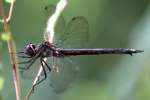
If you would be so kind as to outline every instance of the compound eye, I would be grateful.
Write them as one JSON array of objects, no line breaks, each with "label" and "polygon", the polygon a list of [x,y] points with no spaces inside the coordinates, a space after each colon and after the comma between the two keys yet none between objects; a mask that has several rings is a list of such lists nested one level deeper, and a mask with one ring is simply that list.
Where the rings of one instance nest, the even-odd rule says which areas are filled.
[{"label": "compound eye", "polygon": [[35,50],[36,46],[33,44],[31,43],[27,45],[25,49],[25,54],[31,57],[35,55]]}]

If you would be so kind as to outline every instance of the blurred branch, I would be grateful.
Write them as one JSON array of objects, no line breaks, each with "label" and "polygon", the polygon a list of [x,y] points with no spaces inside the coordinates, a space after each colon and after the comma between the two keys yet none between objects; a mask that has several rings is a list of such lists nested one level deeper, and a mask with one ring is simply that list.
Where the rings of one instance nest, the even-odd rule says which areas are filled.
[{"label": "blurred branch", "polygon": [[[11,19],[13,9],[15,0],[12,0],[12,2],[10,2],[10,6],[8,16],[6,19],[6,22],[9,23]],[[0,22],[4,23],[4,19],[0,19]],[[1,12],[0,10],[0,14],[1,16]]]},{"label": "blurred branch", "polygon": [[53,43],[54,36],[55,30],[55,26],[58,19],[60,15],[66,6],[67,4],[67,0],[59,0],[61,1],[57,3],[56,9],[53,15],[49,17],[48,22],[47,20],[46,34],[48,36],[44,37],[47,38],[44,40],[51,42],[49,43]]},{"label": "blurred branch", "polygon": [[[15,43],[13,38],[12,35],[11,31],[10,31],[8,22],[6,17],[5,16],[5,12],[3,8],[3,2],[4,1],[0,0],[0,10],[3,21],[3,27],[4,31],[3,35],[5,36],[6,34],[7,38],[5,38],[7,42],[8,48],[8,52],[10,56],[11,66],[12,64],[13,79],[15,87],[16,96],[16,100],[20,100],[21,96],[20,98],[20,83],[17,64],[16,54],[15,56],[16,48]],[[11,10],[10,12],[12,13],[12,9],[13,7],[9,10]],[[10,19],[9,20],[10,22]]]},{"label": "blurred branch", "polygon": [[[44,35],[45,42],[46,41],[47,41],[51,43],[53,43],[55,30],[55,26],[58,19],[60,15],[64,9],[67,5],[67,0],[60,0],[57,4],[56,9],[53,15],[48,18],[47,25]],[[34,80],[31,88],[27,95],[26,99],[28,100],[34,90],[35,86],[38,84],[39,78],[43,71],[42,66],[40,66],[40,68]],[[44,62],[45,61],[48,59],[44,58]],[[43,64],[44,66],[44,63]]]}]

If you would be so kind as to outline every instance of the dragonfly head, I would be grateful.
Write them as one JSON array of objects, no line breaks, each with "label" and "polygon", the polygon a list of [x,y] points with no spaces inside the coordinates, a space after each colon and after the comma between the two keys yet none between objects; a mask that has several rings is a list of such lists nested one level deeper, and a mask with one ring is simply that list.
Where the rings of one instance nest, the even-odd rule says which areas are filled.
[{"label": "dragonfly head", "polygon": [[29,43],[31,44],[28,44],[25,48],[24,53],[29,56],[31,57],[35,55],[36,53],[36,48],[35,44]]}]

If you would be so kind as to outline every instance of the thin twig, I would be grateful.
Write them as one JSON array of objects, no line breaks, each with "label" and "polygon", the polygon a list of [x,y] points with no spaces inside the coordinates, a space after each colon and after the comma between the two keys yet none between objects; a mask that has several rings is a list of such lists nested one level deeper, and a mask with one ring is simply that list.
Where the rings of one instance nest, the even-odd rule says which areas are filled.
[{"label": "thin twig", "polygon": [[48,41],[51,43],[53,43],[54,36],[55,30],[55,26],[58,19],[60,15],[64,9],[67,5],[67,0],[60,0],[57,4],[56,9],[53,15],[49,17],[48,21],[47,22],[46,32],[48,40],[47,38],[47,42]]},{"label": "thin twig", "polygon": [[7,20],[8,23],[11,19],[12,13],[13,10],[14,4],[15,1],[11,3],[10,6],[9,12]]},{"label": "thin twig", "polygon": [[[14,1],[10,3],[10,6],[8,16],[6,19],[6,22],[9,23],[11,19],[13,9],[15,1],[15,0]],[[0,22],[4,23],[4,19],[0,19]]]},{"label": "thin twig", "polygon": [[21,96],[20,95],[20,83],[18,71],[17,62],[16,55],[13,53],[9,53],[12,52],[16,52],[16,48],[15,43],[13,39],[12,35],[10,31],[8,23],[5,16],[5,12],[3,8],[3,2],[4,1],[0,0],[0,5],[1,15],[4,21],[3,23],[4,33],[5,31],[4,35],[5,33],[9,34],[10,37],[7,41],[8,48],[9,52],[8,52],[10,56],[11,65],[12,65],[13,78],[14,86],[15,86],[16,100],[20,100]]}]

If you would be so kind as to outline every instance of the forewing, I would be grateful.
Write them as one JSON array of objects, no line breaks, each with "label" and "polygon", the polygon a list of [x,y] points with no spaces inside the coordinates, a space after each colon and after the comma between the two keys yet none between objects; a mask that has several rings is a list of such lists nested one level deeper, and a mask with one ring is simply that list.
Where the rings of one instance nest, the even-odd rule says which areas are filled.
[{"label": "forewing", "polygon": [[[89,36],[89,25],[87,19],[82,16],[77,16],[72,18],[67,25],[67,27],[64,19],[65,18],[61,15],[60,15],[58,20],[56,24],[54,38],[54,44],[55,44],[59,47],[72,48],[70,47],[76,48],[80,48],[84,46],[86,46],[84,45],[88,42]],[[53,14],[56,8],[54,5],[49,5],[45,7],[45,12],[44,10],[46,18],[44,19],[46,19],[46,23],[47,23],[47,19]],[[47,37],[46,35],[45,37]]]},{"label": "forewing", "polygon": [[86,45],[84,44],[87,44],[89,37],[89,25],[87,19],[82,16],[78,16],[74,17],[70,20],[65,29],[65,30],[61,36],[60,34],[59,40],[60,40],[62,41],[58,43],[60,43],[59,46],[59,47],[72,48],[80,48],[84,46]]},{"label": "forewing", "polygon": [[[54,40],[57,40],[57,35],[61,35],[64,31],[65,27],[65,21],[63,16],[61,15],[60,14],[58,21],[56,23],[55,30],[55,34],[54,38],[56,38]],[[44,23],[47,23],[48,18],[53,14],[56,8],[55,6],[50,4],[51,5],[47,5],[44,10],[46,22]],[[43,34],[45,35],[47,34]],[[46,38],[47,38],[48,37],[46,37]],[[54,41],[54,42],[55,42],[56,41]],[[44,36],[44,37],[45,37],[45,36]]]}]

